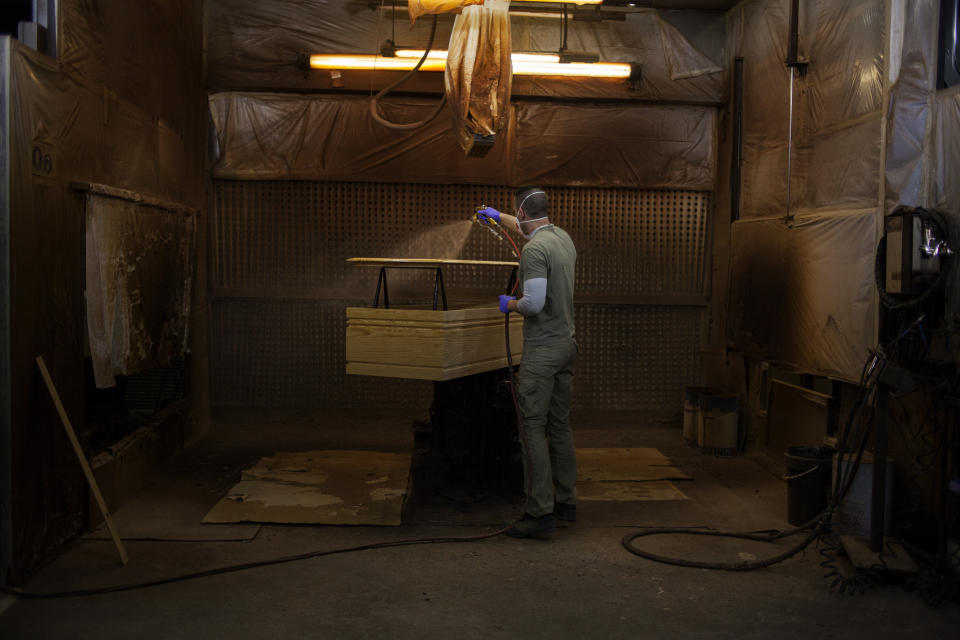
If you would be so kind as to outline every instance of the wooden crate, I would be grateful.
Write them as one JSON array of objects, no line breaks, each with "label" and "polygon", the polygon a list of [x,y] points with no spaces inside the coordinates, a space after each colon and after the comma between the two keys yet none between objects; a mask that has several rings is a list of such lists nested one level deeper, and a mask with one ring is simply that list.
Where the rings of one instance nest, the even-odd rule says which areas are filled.
[{"label": "wooden crate", "polygon": [[[437,311],[417,308],[393,308],[347,307],[346,348],[347,374],[355,374],[441,381],[507,367],[504,316],[496,306],[487,305]],[[522,316],[513,312],[510,316],[510,340],[514,364],[519,364],[522,353]]]}]

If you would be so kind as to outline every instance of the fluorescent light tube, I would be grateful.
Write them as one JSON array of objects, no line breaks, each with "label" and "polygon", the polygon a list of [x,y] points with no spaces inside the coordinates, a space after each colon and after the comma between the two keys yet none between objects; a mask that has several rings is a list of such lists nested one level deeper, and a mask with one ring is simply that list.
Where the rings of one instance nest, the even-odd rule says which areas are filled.
[{"label": "fluorescent light tube", "polygon": [[[560,63],[558,55],[542,54],[512,53],[512,74],[517,75],[616,78],[629,78],[631,71],[630,63]],[[395,57],[384,57],[379,55],[325,54],[316,54],[309,56],[310,67],[314,69],[367,70],[411,70],[423,55],[423,50],[398,50]],[[430,52],[420,70],[429,71],[444,71],[447,51],[436,50]]]}]

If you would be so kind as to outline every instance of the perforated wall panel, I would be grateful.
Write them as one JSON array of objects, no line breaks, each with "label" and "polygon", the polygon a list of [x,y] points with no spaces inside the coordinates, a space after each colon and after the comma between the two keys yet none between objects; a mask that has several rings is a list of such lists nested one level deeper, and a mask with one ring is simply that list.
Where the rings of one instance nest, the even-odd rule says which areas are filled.
[{"label": "perforated wall panel", "polygon": [[[219,406],[348,407],[376,404],[380,406],[429,406],[430,383],[344,375],[345,306],[371,304],[378,271],[347,264],[349,257],[413,257],[513,260],[509,245],[467,220],[481,203],[512,212],[512,187],[360,183],[216,181],[212,257],[213,336],[212,341],[214,403]],[[683,385],[695,383],[705,306],[690,306],[690,297],[705,296],[706,238],[711,195],[701,192],[587,188],[548,188],[552,220],[570,233],[578,247],[577,296],[578,337],[582,347],[575,394],[576,406],[639,410],[657,420],[678,418]],[[455,267],[443,270],[449,299],[490,299],[502,292],[508,273],[501,268]],[[391,303],[427,302],[432,298],[433,277],[429,272],[393,270],[389,274]]]},{"label": "perforated wall panel", "polygon": [[549,190],[552,211],[556,211],[557,222],[571,234],[578,247],[577,287],[579,292],[622,297],[649,294],[703,294],[708,212],[710,208],[710,194],[702,192],[619,189],[567,189]]},{"label": "perforated wall panel", "polygon": [[216,300],[213,306],[213,331],[215,335],[213,391],[216,406],[239,407],[277,407],[292,408],[381,406],[394,407],[429,407],[432,390],[430,382],[349,376],[345,375],[345,301],[334,301],[233,298]]},{"label": "perforated wall panel", "polygon": [[596,305],[577,305],[576,313],[577,331],[580,350],[574,382],[576,407],[585,408],[636,410],[652,422],[669,422],[679,418],[683,388],[699,380],[699,350],[706,313],[699,307]]},{"label": "perforated wall panel", "polygon": [[[511,212],[511,188],[464,187],[445,185],[291,182],[249,182],[217,181],[216,186],[216,227],[213,280],[215,293],[249,291],[268,296],[372,298],[377,272],[347,264],[349,257],[442,258],[468,257],[473,259],[514,260],[508,246],[468,220],[479,205],[486,203]],[[485,277],[480,286],[490,282],[489,268],[458,268],[443,272],[450,292],[478,288],[478,278]],[[391,271],[390,282],[433,282],[425,273]],[[494,291],[505,284],[507,273],[501,273]]]}]

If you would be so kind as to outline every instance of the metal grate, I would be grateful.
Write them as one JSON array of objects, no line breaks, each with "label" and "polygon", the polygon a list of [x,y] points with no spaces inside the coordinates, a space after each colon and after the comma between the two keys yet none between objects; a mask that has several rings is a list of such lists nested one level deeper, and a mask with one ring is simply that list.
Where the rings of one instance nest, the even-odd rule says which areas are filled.
[{"label": "metal grate", "polygon": [[[212,354],[214,403],[219,406],[352,407],[375,401],[380,406],[429,406],[429,383],[348,376],[344,375],[345,306],[371,303],[377,272],[346,264],[349,257],[422,257],[496,260],[513,259],[509,247],[467,220],[480,203],[511,212],[513,187],[277,181],[216,181],[212,254],[213,318]],[[704,315],[703,307],[644,306],[645,296],[704,296],[709,192],[589,188],[550,188],[551,218],[570,233],[578,247],[577,295],[598,303],[577,305],[578,331],[583,347],[575,396],[577,406],[646,410],[652,415],[679,415],[682,386],[697,382],[697,358]],[[454,300],[461,294],[493,299],[506,283],[504,273],[482,267],[459,267],[443,271],[447,289]],[[431,274],[411,270],[390,275],[391,302],[423,302],[433,286]]]},{"label": "metal grate", "polygon": [[597,305],[579,305],[576,314],[578,341],[580,348],[575,381],[575,404],[580,408],[636,410],[653,422],[675,422],[679,420],[682,405],[683,389],[699,381],[699,352],[705,312],[698,307],[672,307]]},{"label": "metal grate", "polygon": [[557,212],[559,223],[575,238],[581,258],[578,262],[577,282],[579,291],[589,291],[596,295],[703,294],[706,232],[710,199],[706,192],[648,191],[624,189],[551,189],[552,206]]},{"label": "metal grate", "polygon": [[216,300],[212,307],[214,342],[213,400],[216,407],[278,407],[289,408],[385,406],[390,407],[428,407],[433,392],[429,382],[350,376],[345,375],[345,332],[344,301],[266,300],[236,298]]}]

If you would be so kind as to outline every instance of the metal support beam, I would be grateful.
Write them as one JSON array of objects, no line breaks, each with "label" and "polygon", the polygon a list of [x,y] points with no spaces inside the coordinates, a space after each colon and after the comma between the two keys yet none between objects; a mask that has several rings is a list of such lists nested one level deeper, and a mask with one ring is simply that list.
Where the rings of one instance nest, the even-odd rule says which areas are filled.
[{"label": "metal support beam", "polygon": [[13,568],[12,501],[12,479],[11,475],[12,459],[11,424],[10,330],[10,167],[10,144],[9,111],[11,95],[10,78],[11,37],[0,35],[0,583],[6,584]]},{"label": "metal support beam", "polygon": [[33,21],[45,29],[44,47],[38,50],[53,58],[58,58],[60,0],[33,0]]},{"label": "metal support beam", "polygon": [[732,124],[733,130],[732,140],[730,182],[730,213],[731,221],[740,220],[740,208],[743,138],[743,97],[744,59],[739,57],[734,60],[733,89],[733,120]]}]

